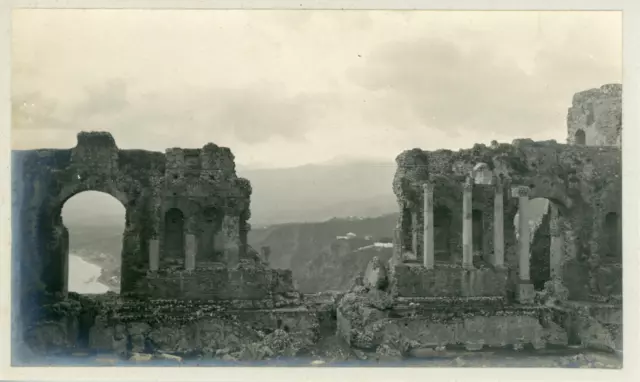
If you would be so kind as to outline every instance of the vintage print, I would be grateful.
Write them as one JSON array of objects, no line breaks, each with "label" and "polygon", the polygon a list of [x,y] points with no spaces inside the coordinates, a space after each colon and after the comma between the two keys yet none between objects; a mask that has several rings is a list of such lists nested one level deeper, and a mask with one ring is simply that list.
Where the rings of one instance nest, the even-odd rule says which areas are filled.
[{"label": "vintage print", "polygon": [[12,13],[12,365],[17,366],[280,366],[335,367],[340,366],[622,368],[622,13],[608,11],[140,10],[22,9]]}]

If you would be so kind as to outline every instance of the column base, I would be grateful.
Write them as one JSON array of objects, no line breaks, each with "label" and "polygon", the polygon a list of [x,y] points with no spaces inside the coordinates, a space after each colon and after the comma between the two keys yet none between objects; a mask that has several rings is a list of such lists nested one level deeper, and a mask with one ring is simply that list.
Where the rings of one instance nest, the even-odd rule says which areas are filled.
[{"label": "column base", "polygon": [[533,284],[529,281],[520,281],[517,286],[517,301],[522,304],[530,304],[534,302],[535,292]]},{"label": "column base", "polygon": [[408,263],[414,263],[418,262],[418,258],[416,254],[410,251],[407,251],[402,254],[402,258],[403,262]]}]

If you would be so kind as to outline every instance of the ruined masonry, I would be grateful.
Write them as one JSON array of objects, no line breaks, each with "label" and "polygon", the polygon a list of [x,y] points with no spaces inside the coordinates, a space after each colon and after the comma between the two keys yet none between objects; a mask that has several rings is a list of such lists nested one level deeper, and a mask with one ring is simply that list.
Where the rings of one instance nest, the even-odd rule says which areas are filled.
[{"label": "ruined masonry", "polygon": [[[576,94],[568,114],[568,144],[517,139],[511,144],[493,142],[488,146],[477,143],[473,148],[456,152],[448,150],[426,151],[417,148],[403,152],[396,158],[397,166],[393,187],[400,213],[394,235],[394,254],[382,273],[377,258],[365,271],[363,281],[373,278],[386,287],[374,287],[360,281],[343,297],[337,309],[338,332],[353,346],[361,348],[375,347],[386,356],[398,356],[419,348],[441,348],[454,345],[477,351],[485,346],[542,347],[582,344],[612,351],[622,351],[622,295],[621,154],[620,147],[622,86],[610,84]],[[548,208],[538,224],[549,226],[543,229],[532,226],[533,200],[546,199]],[[541,254],[531,252],[532,237],[548,232],[548,252]],[[381,273],[388,275],[384,283],[379,280]]]},{"label": "ruined masonry", "polygon": [[[380,359],[398,359],[424,348],[440,350],[452,345],[478,351],[484,347],[563,346],[574,344],[622,352],[621,121],[621,85],[610,84],[576,94],[568,113],[568,144],[520,139],[510,144],[493,142],[461,151],[412,149],[399,154],[393,186],[400,214],[394,234],[394,255],[387,264],[374,258],[348,291],[338,296],[300,295],[294,288],[291,271],[269,268],[270,248],[261,248],[259,254],[248,246],[251,186],[248,180],[237,177],[232,151],[210,143],[199,149],[172,148],[163,153],[140,150],[119,150],[110,133],[82,132],[74,149],[19,151],[13,152],[13,341],[18,354],[50,354],[83,349],[127,355],[141,351],[247,360],[296,355],[315,346],[322,335],[337,335],[352,348],[370,352]],[[102,191],[120,200],[127,212],[123,237],[121,295],[81,296],[67,292],[69,235],[60,215],[64,202],[81,191]],[[546,198],[548,208],[539,223],[549,235],[548,253],[534,254],[530,239],[544,230],[531,225],[532,200]],[[548,264],[548,271],[540,272],[540,264]]]},{"label": "ruined masonry", "polygon": [[110,133],[79,133],[77,146],[69,150],[39,150],[14,153],[14,167],[23,174],[19,199],[21,222],[26,229],[20,232],[24,234],[21,262],[31,268],[30,275],[40,278],[27,283],[40,282],[48,292],[66,293],[68,270],[68,233],[60,215],[64,202],[78,193],[88,190],[105,192],[119,200],[126,209],[126,225],[123,240],[122,267],[122,294],[159,298],[215,299],[266,298],[270,293],[292,290],[291,271],[277,271],[261,267],[260,278],[243,278],[241,262],[260,264],[257,255],[248,250],[247,235],[249,229],[251,187],[249,181],[236,176],[233,155],[229,149],[208,144],[201,149],[168,149],[165,154],[139,150],[119,150]]}]

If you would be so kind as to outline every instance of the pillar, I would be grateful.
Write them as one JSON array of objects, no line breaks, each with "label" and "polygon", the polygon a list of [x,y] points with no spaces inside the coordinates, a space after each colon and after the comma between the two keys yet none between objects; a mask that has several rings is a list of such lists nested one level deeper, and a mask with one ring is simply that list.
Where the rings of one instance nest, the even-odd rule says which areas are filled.
[{"label": "pillar", "polygon": [[471,177],[467,175],[463,188],[463,228],[462,232],[463,240],[463,267],[468,269],[473,268],[473,255],[472,226],[473,228],[472,219],[472,197],[473,181]]},{"label": "pillar", "polygon": [[185,263],[185,270],[194,270],[195,268],[196,251],[197,245],[196,238],[194,234],[186,234],[185,241],[185,254],[186,258]]},{"label": "pillar", "polygon": [[423,185],[424,197],[424,211],[423,234],[423,264],[426,269],[433,269],[435,265],[434,234],[433,198],[433,186],[430,182]]},{"label": "pillar", "polygon": [[403,259],[404,245],[403,240],[403,236],[402,227],[401,223],[397,223],[395,228],[393,232],[394,236],[393,235],[394,247],[394,258],[400,263]]},{"label": "pillar", "polygon": [[264,261],[268,266],[270,263],[270,256],[271,250],[269,246],[262,246],[261,249],[261,253]]},{"label": "pillar", "polygon": [[518,241],[519,275],[518,291],[517,298],[520,303],[532,303],[534,298],[534,290],[533,285],[530,280],[530,230],[528,213],[529,201],[529,187],[525,186],[519,186],[513,188],[512,196],[517,197],[519,202]]},{"label": "pillar", "polygon": [[495,176],[494,181],[495,190],[494,199],[494,219],[493,234],[494,250],[493,265],[496,267],[504,267],[504,198],[503,185],[501,179]]},{"label": "pillar", "polygon": [[549,207],[550,221],[549,219],[550,241],[550,275],[552,279],[561,279],[562,275],[563,241],[560,224],[561,223],[558,208],[554,203],[550,202]]},{"label": "pillar", "polygon": [[149,270],[154,272],[159,270],[159,240],[157,239],[150,239],[149,244]]}]

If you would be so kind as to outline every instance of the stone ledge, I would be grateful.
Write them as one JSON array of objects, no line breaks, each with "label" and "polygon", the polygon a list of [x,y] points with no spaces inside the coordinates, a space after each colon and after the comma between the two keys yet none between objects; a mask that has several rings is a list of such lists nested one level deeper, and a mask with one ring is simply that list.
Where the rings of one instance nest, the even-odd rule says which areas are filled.
[{"label": "stone ledge", "polygon": [[498,268],[464,269],[458,267],[427,269],[423,267],[409,266],[403,264],[394,266],[393,278],[395,278],[394,287],[400,297],[468,297],[491,296],[502,296],[506,295],[507,274],[506,270]]}]

